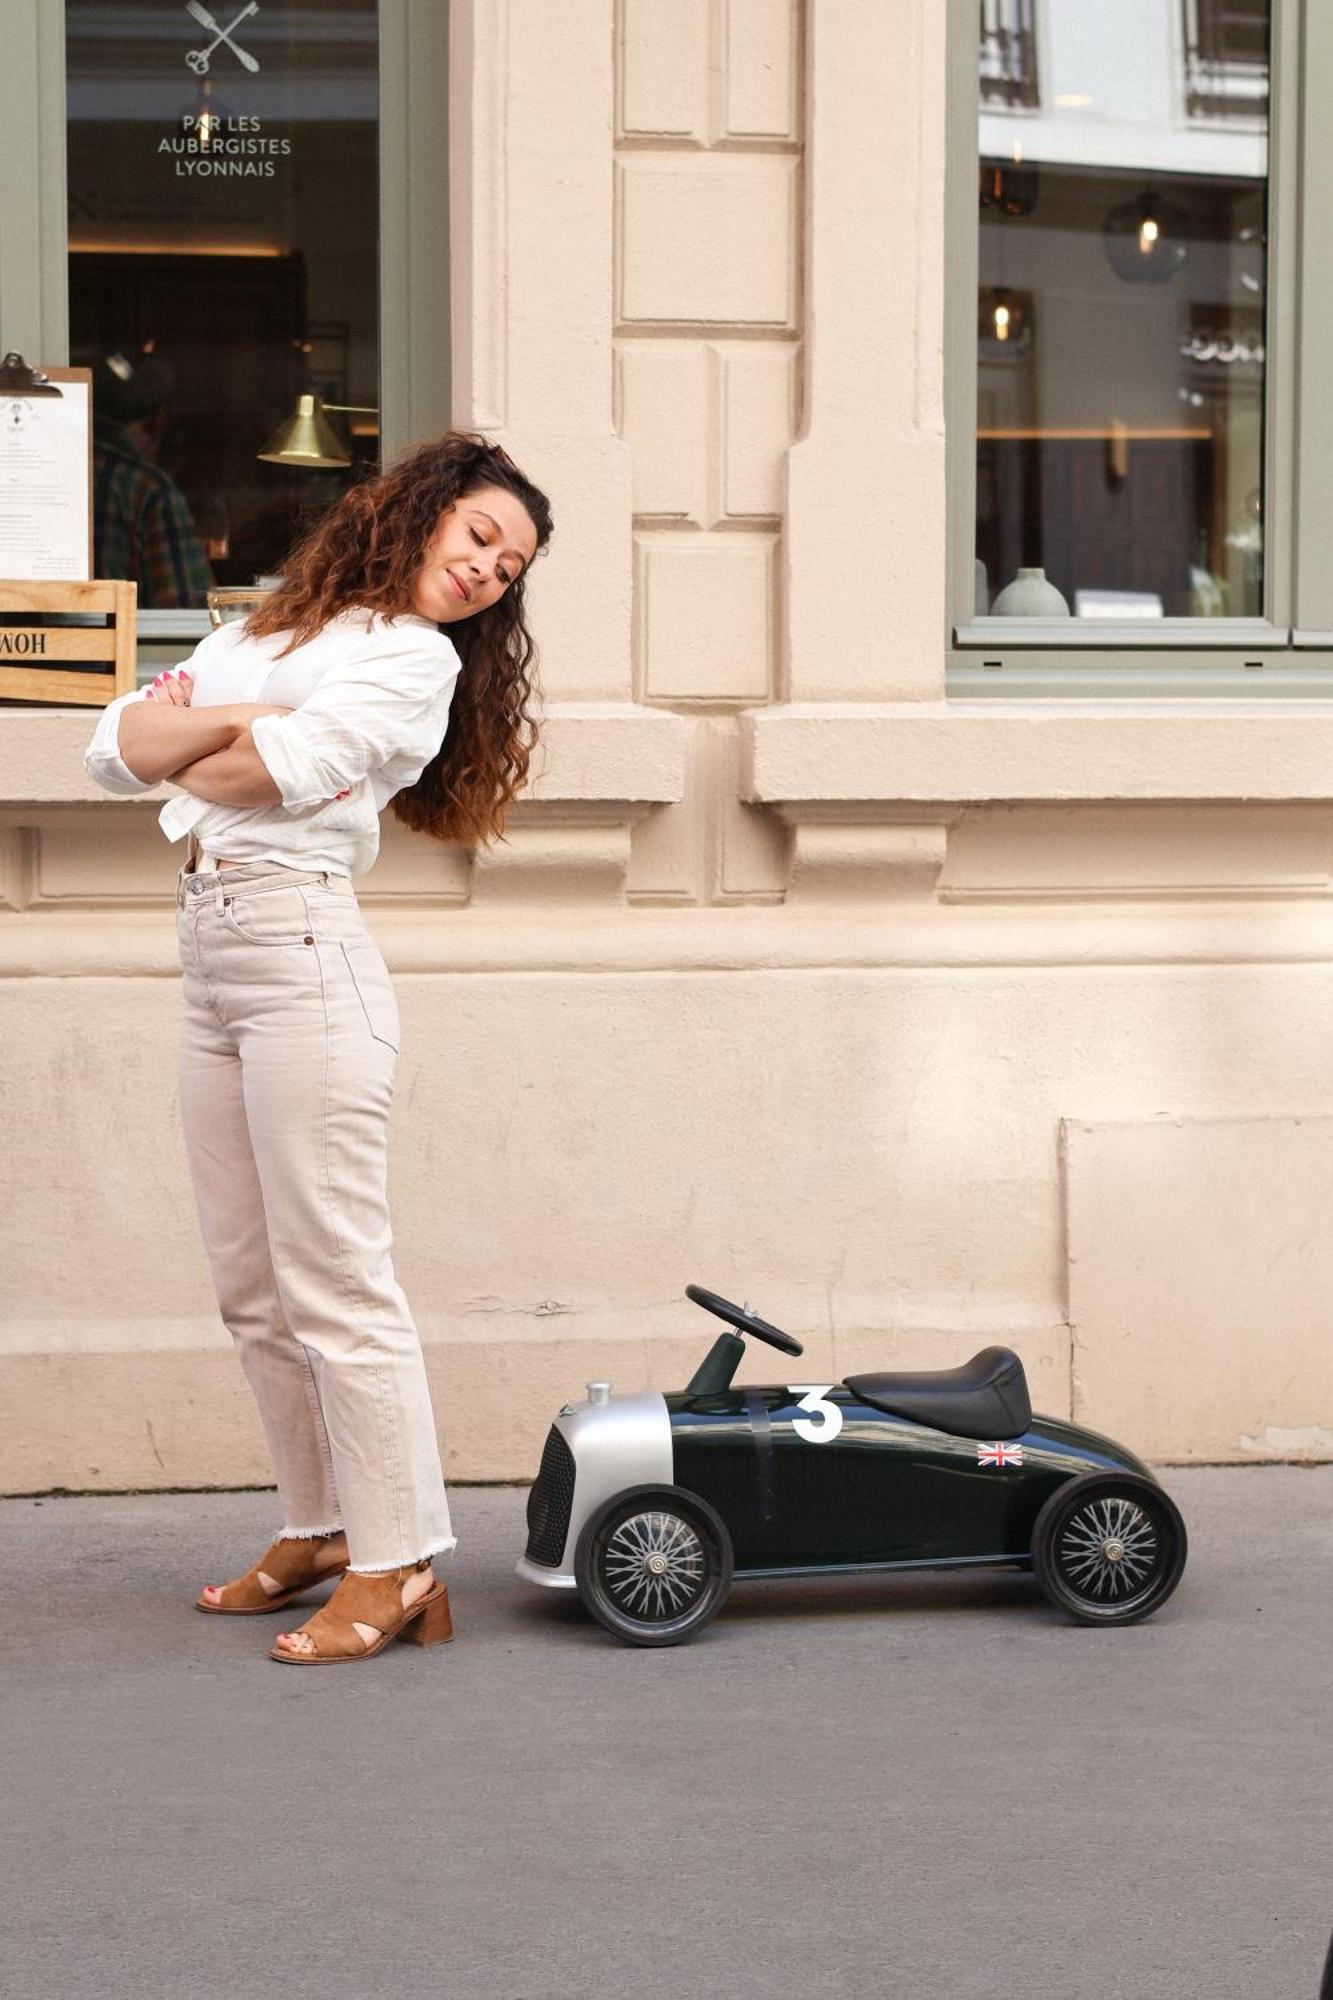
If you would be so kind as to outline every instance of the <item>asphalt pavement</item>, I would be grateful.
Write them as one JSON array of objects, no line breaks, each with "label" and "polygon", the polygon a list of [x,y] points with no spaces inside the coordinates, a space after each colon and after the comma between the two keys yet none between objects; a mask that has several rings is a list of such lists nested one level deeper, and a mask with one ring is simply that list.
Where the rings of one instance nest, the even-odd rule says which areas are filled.
[{"label": "asphalt pavement", "polygon": [[1193,2000],[1316,2000],[1333,1914],[1333,1466],[1167,1470],[1191,1533],[1190,1565],[1173,1601],[1143,1625],[1105,1633],[1069,1624],[1023,1578],[1008,1574],[746,1584],[694,1645],[654,1652],[620,1647],[579,1610],[513,1579],[526,1495],[517,1489],[455,1490],[459,1551],[447,1562],[458,1640],[432,1652],[401,1645],[333,1675],[273,1664],[266,1647],[298,1614],[205,1618],[191,1607],[198,1585],[243,1570],[274,1530],[271,1493],[67,1497],[1,1501],[0,1995],[6,2000],[369,2000],[693,2000],[693,1996],[923,1995],[925,2000]]}]

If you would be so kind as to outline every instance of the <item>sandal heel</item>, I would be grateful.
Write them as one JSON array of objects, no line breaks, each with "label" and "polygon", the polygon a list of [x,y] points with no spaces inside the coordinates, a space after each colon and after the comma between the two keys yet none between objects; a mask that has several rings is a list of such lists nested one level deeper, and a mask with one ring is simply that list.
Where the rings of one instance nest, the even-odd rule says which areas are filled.
[{"label": "sandal heel", "polygon": [[447,1589],[442,1584],[439,1596],[432,1598],[423,1611],[396,1635],[402,1642],[427,1647],[452,1640],[453,1632]]}]

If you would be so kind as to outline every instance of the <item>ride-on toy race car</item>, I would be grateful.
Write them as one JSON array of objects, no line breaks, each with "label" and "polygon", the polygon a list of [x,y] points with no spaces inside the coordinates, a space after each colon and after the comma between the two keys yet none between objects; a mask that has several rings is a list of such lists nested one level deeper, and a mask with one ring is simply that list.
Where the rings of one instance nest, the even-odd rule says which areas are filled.
[{"label": "ride-on toy race car", "polygon": [[[1008,1348],[988,1347],[952,1371],[850,1375],[843,1383],[734,1388],[733,1377],[746,1346],[736,1331],[721,1333],[683,1393],[613,1396],[607,1383],[590,1383],[587,1402],[564,1406],[550,1431],[527,1507],[528,1542],[517,1572],[531,1583],[577,1591],[591,1614],[621,1640],[663,1646],[691,1638],[718,1612],[735,1578],[999,1566],[1031,1570],[1051,1603],[1089,1625],[1129,1624],[1157,1610],[1177,1587],[1187,1554],[1180,1512],[1145,1465],[1119,1445],[1070,1423],[1032,1415],[1022,1362]],[[686,1295],[730,1325],[792,1356],[803,1353],[798,1341],[744,1309],[691,1284]]]}]

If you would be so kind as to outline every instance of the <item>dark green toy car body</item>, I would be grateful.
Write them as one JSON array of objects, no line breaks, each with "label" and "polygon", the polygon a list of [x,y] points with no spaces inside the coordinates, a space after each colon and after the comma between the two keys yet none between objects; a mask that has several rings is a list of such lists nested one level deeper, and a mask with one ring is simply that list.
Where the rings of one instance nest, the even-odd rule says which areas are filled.
[{"label": "dark green toy car body", "polygon": [[[671,1644],[694,1635],[719,1609],[733,1579],[965,1567],[1033,1568],[1051,1601],[1086,1623],[1128,1624],[1159,1608],[1179,1580],[1186,1554],[1185,1530],[1174,1504],[1146,1465],[1121,1445],[1077,1425],[1032,1414],[1021,1360],[1005,1348],[987,1348],[958,1370],[852,1376],[841,1382],[736,1387],[731,1380],[745,1346],[735,1333],[723,1333],[683,1393],[612,1397],[607,1384],[591,1384],[587,1403],[565,1406],[550,1433],[528,1508],[529,1540],[518,1573],[548,1587],[576,1589],[601,1623],[632,1644]],[[689,1295],[744,1331],[799,1356],[798,1343],[744,1309],[691,1285]]]}]

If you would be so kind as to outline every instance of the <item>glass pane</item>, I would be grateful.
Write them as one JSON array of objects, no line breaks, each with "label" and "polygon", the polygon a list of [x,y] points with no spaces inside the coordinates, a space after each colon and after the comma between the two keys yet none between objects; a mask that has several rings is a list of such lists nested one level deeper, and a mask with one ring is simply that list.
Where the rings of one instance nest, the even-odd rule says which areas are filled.
[{"label": "glass pane", "polygon": [[[298,528],[378,457],[378,32],[376,0],[289,0],[289,4],[203,6],[201,0],[71,0],[67,7],[70,360],[94,368],[96,575],[136,579],[141,607],[202,606],[210,586],[246,586],[277,572]],[[289,426],[303,394],[317,398],[302,425]],[[323,416],[323,404],[360,406]]]},{"label": "glass pane", "polygon": [[1109,9],[1078,0],[984,0],[981,6],[976,576],[975,613],[1084,619],[1262,616],[1269,0],[1121,0]]}]

